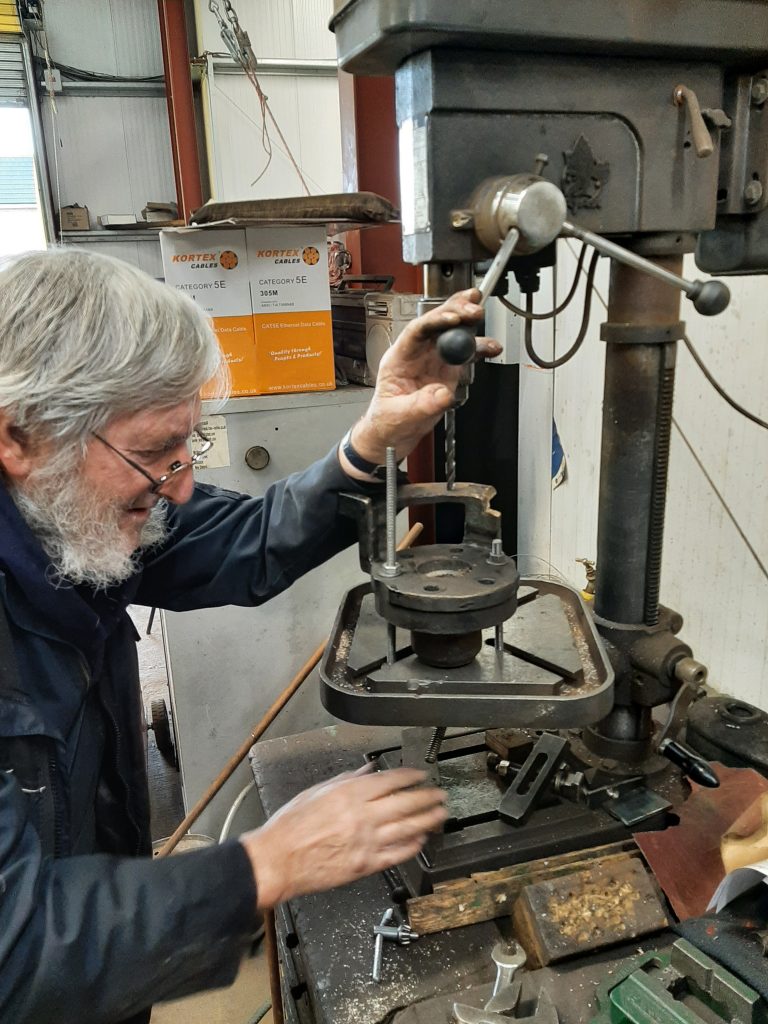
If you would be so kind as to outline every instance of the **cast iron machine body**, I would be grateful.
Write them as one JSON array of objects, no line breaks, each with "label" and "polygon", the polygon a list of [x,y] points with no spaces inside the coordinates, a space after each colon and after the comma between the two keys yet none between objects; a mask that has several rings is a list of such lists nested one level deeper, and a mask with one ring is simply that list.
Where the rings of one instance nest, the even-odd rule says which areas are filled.
[{"label": "cast iron machine body", "polygon": [[338,717],[360,723],[432,727],[463,726],[491,728],[502,722],[546,730],[594,723],[611,709],[613,672],[596,631],[579,595],[568,587],[537,580],[520,580],[514,561],[503,553],[499,539],[499,513],[490,508],[494,489],[483,485],[459,483],[450,488],[440,483],[397,487],[396,509],[441,502],[458,503],[465,508],[465,532],[460,543],[421,546],[395,555],[387,554],[387,531],[394,528],[394,516],[387,522],[385,503],[368,497],[347,496],[347,512],[359,519],[361,565],[372,579],[350,592],[341,608],[321,668],[324,704]]},{"label": "cast iron machine body", "polygon": [[[720,314],[731,297],[723,281],[683,279],[683,256],[694,251],[700,268],[718,274],[768,273],[768,3],[763,0],[690,0],[672,5],[646,0],[592,0],[574,5],[493,0],[456,6],[433,0],[337,0],[333,24],[342,67],[355,74],[395,75],[404,258],[424,266],[424,307],[474,282],[475,272],[488,267],[480,284],[482,299],[506,296],[510,271],[520,286],[527,357],[544,368],[557,368],[579,348],[589,319],[589,297],[599,254],[611,258],[608,310],[600,334],[606,350],[598,520],[596,595],[593,612],[568,587],[519,578],[503,550],[489,488],[456,482],[454,411],[446,414],[446,483],[396,488],[394,453],[390,453],[387,501],[349,500],[360,525],[361,563],[371,581],[347,595],[321,669],[324,704],[338,717],[361,723],[403,725],[403,751],[382,753],[381,763],[441,764],[442,781],[462,773],[450,759],[460,746],[485,774],[486,749],[446,736],[446,726],[491,728],[502,735],[487,761],[499,788],[469,816],[479,832],[459,823],[464,849],[449,832],[424,853],[432,876],[407,879],[410,890],[535,850],[537,856],[612,840],[622,830],[658,826],[683,792],[670,760],[702,784],[718,784],[708,764],[675,740],[707,671],[679,636],[683,617],[660,604],[660,578],[677,343],[687,335],[680,308],[681,291],[704,316]],[[540,271],[555,264],[558,237],[582,243],[582,257],[591,246],[582,329],[566,355],[547,361],[534,352],[531,329],[534,307]],[[396,510],[427,501],[464,505],[465,535],[457,543],[393,555]],[[456,404],[466,399],[475,339],[455,329],[437,340],[445,361],[466,365]]]}]

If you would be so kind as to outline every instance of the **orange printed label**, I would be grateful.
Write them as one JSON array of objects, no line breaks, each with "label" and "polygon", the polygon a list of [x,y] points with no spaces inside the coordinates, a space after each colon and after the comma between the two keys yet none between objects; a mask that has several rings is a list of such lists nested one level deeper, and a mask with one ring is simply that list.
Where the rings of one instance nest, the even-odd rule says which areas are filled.
[{"label": "orange printed label", "polygon": [[[249,315],[244,316],[212,317],[212,324],[231,375],[232,386],[230,394],[234,397],[257,394],[257,375],[255,363],[255,350],[253,318]],[[219,397],[214,393],[214,386],[210,383],[202,389],[202,399]]]},{"label": "orange printed label", "polygon": [[254,314],[253,318],[255,341],[257,377],[261,394],[301,391],[333,390],[335,386],[334,361],[330,310]]}]

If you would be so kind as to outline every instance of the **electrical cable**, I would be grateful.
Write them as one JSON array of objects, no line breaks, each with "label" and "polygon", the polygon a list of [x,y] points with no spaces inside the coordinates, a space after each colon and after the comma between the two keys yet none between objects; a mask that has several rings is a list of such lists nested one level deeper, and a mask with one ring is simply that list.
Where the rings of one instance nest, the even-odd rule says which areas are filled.
[{"label": "electrical cable", "polygon": [[582,243],[572,284],[567,295],[563,301],[551,311],[540,314],[529,312],[515,305],[505,297],[499,296],[501,302],[511,312],[525,319],[536,320],[547,320],[559,315],[570,303],[575,293],[580,277],[581,271],[587,248],[587,243]]},{"label": "electrical cable", "polygon": [[[219,95],[236,109],[245,119],[249,123],[260,130],[261,126],[255,119],[220,86],[218,80],[214,79],[214,87]],[[319,193],[323,191],[323,187],[304,169],[303,174],[306,180],[312,183]],[[273,143],[276,149],[289,159],[289,155],[279,144]]]},{"label": "electrical cable", "polygon": [[764,429],[768,429],[768,423],[742,406],[731,397],[721,386],[706,366],[700,357],[687,335],[682,338],[692,357],[707,380],[720,396],[725,401],[736,411],[748,419]]},{"label": "electrical cable", "polygon": [[[569,350],[559,357],[549,360],[542,358],[534,351],[532,337],[532,322],[531,318],[526,318],[524,329],[524,342],[526,353],[533,363],[543,369],[555,369],[562,366],[575,356],[585,339],[590,319],[591,307],[594,279],[598,260],[601,254],[595,249],[592,255],[587,273],[582,321],[576,338]],[[526,297],[526,312],[532,313],[533,294],[528,293]]]},{"label": "electrical cable", "polygon": [[260,1024],[272,1007],[272,1001],[267,1001],[259,1007],[254,1016],[250,1017],[248,1024]]},{"label": "electrical cable", "polygon": [[[61,143],[58,128],[58,112],[54,92],[49,78],[49,84],[46,92],[48,99],[48,103],[53,141],[53,155],[57,208],[61,210],[61,192],[59,154],[58,150]],[[30,45],[33,67],[36,61],[43,64],[50,73],[52,66],[52,61],[48,47],[44,8],[41,5],[40,16],[41,29],[34,29],[30,35]],[[42,38],[43,57],[40,57],[35,51],[40,42],[40,34]],[[61,229],[59,224],[55,239],[50,240],[61,242],[62,238]]]},{"label": "electrical cable", "polygon": [[715,483],[692,444],[674,417],[672,422],[694,461],[700,470],[738,534],[744,543],[763,576],[768,580],[768,568],[762,560],[729,506],[725,498]]},{"label": "electrical cable", "polygon": [[[63,79],[85,82],[112,83],[164,83],[164,75],[144,76],[126,76],[96,72],[64,64],[51,58],[49,67],[60,71]],[[42,66],[43,61],[37,56],[34,61]]]},{"label": "electrical cable", "polygon": [[[542,556],[533,553],[521,552],[517,552],[512,557],[518,562],[518,571],[527,578],[535,578],[557,582],[562,582],[568,586],[572,585],[561,570],[553,563]],[[525,559],[531,559],[542,563],[553,570],[554,574],[548,573],[537,573],[532,570],[528,571],[523,571],[520,567],[520,562]]]},{"label": "electrical cable", "polygon": [[255,785],[255,780],[250,780],[237,796],[233,802],[227,814],[220,833],[218,841],[219,845],[223,844],[228,838],[233,822],[238,810],[249,793]]}]

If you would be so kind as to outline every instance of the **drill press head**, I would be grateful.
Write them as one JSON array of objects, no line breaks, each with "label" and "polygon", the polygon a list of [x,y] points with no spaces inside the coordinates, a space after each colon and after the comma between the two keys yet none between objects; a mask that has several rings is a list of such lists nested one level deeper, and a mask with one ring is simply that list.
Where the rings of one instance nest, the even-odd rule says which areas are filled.
[{"label": "drill press head", "polygon": [[709,272],[765,272],[768,268],[768,24],[762,0],[691,0],[666,6],[651,0],[625,0],[564,5],[553,0],[530,4],[485,0],[482,19],[474,16],[471,5],[383,0],[337,0],[332,25],[342,68],[356,75],[395,75],[405,260],[415,263],[467,263],[486,258],[493,249],[461,219],[478,184],[494,177],[534,172],[562,189],[570,216],[588,230],[614,236],[654,235],[667,251],[692,251],[700,234],[698,260]]}]

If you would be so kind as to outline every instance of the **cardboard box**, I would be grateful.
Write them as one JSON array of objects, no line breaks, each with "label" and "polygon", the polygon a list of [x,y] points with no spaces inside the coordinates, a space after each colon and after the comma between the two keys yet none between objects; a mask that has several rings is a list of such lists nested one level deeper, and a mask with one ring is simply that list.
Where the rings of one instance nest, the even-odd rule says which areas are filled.
[{"label": "cardboard box", "polygon": [[137,221],[135,214],[129,214],[104,214],[99,216],[98,220],[100,225],[105,228],[128,227],[136,225]]},{"label": "cardboard box", "polygon": [[76,204],[60,208],[60,229],[62,232],[69,231],[85,231],[90,230],[90,220],[88,208]]},{"label": "cardboard box", "polygon": [[232,397],[292,392],[334,390],[335,382],[325,228],[321,227],[255,228],[214,228],[163,229],[160,236],[166,283],[191,295],[209,315],[232,374]]}]

